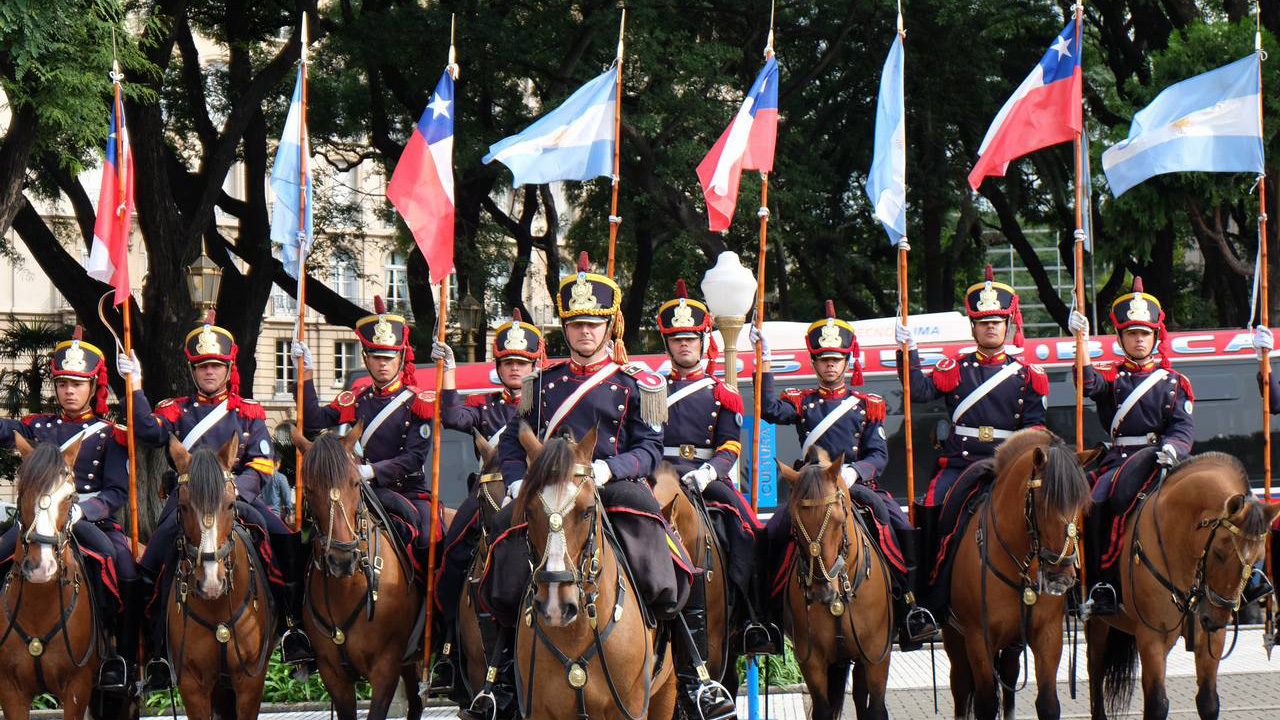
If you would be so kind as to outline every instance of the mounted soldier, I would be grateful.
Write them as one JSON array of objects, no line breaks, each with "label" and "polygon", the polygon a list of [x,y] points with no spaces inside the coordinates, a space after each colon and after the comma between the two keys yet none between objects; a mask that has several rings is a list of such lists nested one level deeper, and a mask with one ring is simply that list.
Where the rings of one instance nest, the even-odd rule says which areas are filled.
[{"label": "mounted soldier", "polygon": [[[581,440],[593,427],[598,429],[593,461],[585,470],[591,476],[648,612],[657,620],[668,622],[675,641],[684,647],[684,660],[699,679],[692,702],[707,720],[735,717],[736,705],[723,687],[709,679],[682,613],[692,580],[688,561],[666,523],[648,482],[663,455],[662,428],[667,418],[666,381],[640,364],[628,364],[622,343],[621,290],[611,278],[591,272],[586,252],[580,255],[577,272],[562,279],[557,294],[557,307],[570,351],[570,360],[529,375],[525,380],[518,411],[499,441],[501,468],[511,499],[518,495],[529,461],[519,439],[520,424],[528,424],[542,441],[568,433]],[[511,528],[512,506],[496,515],[492,535],[497,538],[482,585],[482,596],[504,628],[490,658],[490,676],[509,684],[509,676],[498,667],[508,665],[520,605],[530,577],[527,547]],[[511,690],[488,683],[464,715],[470,718],[491,718],[495,710],[495,692],[509,695]]]},{"label": "mounted soldier", "polygon": [[[15,448],[17,435],[30,444],[55,443],[65,451],[79,443],[79,452],[71,469],[78,499],[71,507],[70,525],[80,550],[93,572],[93,595],[98,604],[99,616],[114,635],[114,648],[107,647],[96,684],[107,690],[122,690],[127,686],[129,664],[136,655],[138,609],[144,601],[137,589],[137,573],[129,541],[113,515],[128,504],[128,473],[125,428],[106,419],[108,390],[105,358],[101,350],[82,339],[82,328],[76,327],[72,339],[57,343],[51,361],[51,372],[60,409],[58,413],[35,413],[18,420],[0,419],[0,447]],[[21,530],[20,523],[15,523],[0,539],[0,577],[8,575]]]},{"label": "mounted soldier", "polygon": [[[761,418],[777,425],[794,425],[802,444],[801,455],[808,460],[812,449],[819,448],[831,459],[845,458],[840,473],[854,503],[874,516],[881,551],[891,571],[895,597],[899,604],[900,642],[907,650],[937,633],[936,622],[928,610],[916,605],[913,589],[919,560],[918,535],[892,494],[877,485],[889,460],[884,423],[887,408],[882,396],[851,389],[864,383],[858,344],[852,325],[836,317],[833,301],[826,301],[826,318],[810,323],[805,338],[818,388],[788,388],[776,394],[770,363],[771,351],[765,338],[752,327],[752,342],[760,344],[763,358]],[[784,504],[776,509],[767,526],[768,556],[767,571],[771,577],[785,580],[788,563],[784,557],[792,543],[792,516]],[[775,581],[773,588],[786,586]]]},{"label": "mounted soldier", "polygon": [[[232,333],[216,324],[213,310],[204,321],[189,332],[183,343],[195,389],[191,396],[165,399],[153,407],[142,390],[142,370],[136,356],[117,355],[119,373],[132,378],[134,390],[134,427],[136,441],[157,448],[167,448],[172,435],[190,452],[202,447],[218,450],[233,434],[238,435],[238,455],[231,470],[237,494],[237,512],[240,522],[254,530],[276,599],[291,629],[299,626],[299,618],[288,599],[298,592],[304,565],[295,535],[265,504],[259,495],[275,472],[274,447],[265,424],[265,412],[259,403],[241,397],[239,375],[235,362],[238,347]],[[141,581],[154,587],[152,597],[164,569],[171,566],[180,531],[177,514],[176,472],[166,478],[166,503],[139,564]],[[154,613],[146,681],[147,690],[168,687],[172,674],[165,651],[163,613]],[[293,630],[285,635],[284,650],[306,657],[311,651],[303,633]]]},{"label": "mounted soldier", "polygon": [[[519,309],[515,307],[511,320],[499,326],[495,332],[492,350],[496,376],[503,387],[499,391],[461,396],[456,389],[456,364],[453,351],[448,345],[438,340],[433,343],[432,356],[444,373],[442,404],[442,426],[449,429],[483,435],[490,447],[497,447],[518,407],[525,378],[533,372],[536,363],[545,359],[545,343],[541,332],[536,326],[523,321]],[[458,608],[456,602],[480,538],[478,487],[469,487],[467,498],[458,509],[443,542],[444,553],[435,593],[435,605],[441,612],[445,630],[444,662],[437,664],[433,677],[433,691],[446,691],[455,687],[460,671],[456,633]]]}]

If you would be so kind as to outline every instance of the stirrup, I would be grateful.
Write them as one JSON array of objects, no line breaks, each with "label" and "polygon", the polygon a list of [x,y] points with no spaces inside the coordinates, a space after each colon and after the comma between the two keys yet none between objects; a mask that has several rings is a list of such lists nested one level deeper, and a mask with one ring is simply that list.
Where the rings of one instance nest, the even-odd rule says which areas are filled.
[{"label": "stirrup", "polygon": [[775,638],[781,634],[764,623],[756,620],[751,620],[744,627],[742,635],[743,646],[742,650],[743,654],[752,655],[779,655],[780,650]]},{"label": "stirrup", "polygon": [[456,688],[458,675],[452,659],[447,655],[442,655],[432,667],[428,692],[433,695],[442,694],[451,694]]},{"label": "stirrup", "polygon": [[113,692],[125,691],[128,686],[128,667],[123,657],[114,655],[104,659],[99,667],[98,678],[98,687],[103,690]]},{"label": "stirrup", "polygon": [[904,627],[908,640],[912,642],[922,642],[935,636],[939,629],[936,619],[928,609],[919,605],[912,605],[908,610],[905,618]]},{"label": "stirrup", "polygon": [[488,686],[475,696],[468,708],[461,708],[458,713],[459,720],[496,720],[498,705],[496,698]]},{"label": "stirrup", "polygon": [[315,656],[313,648],[306,633],[295,626],[286,630],[281,639],[281,653],[282,661],[288,665],[295,665],[314,662]]},{"label": "stirrup", "polygon": [[1268,595],[1275,591],[1272,583],[1263,570],[1255,567],[1252,572],[1251,576],[1243,591],[1241,605],[1247,605],[1262,600]]},{"label": "stirrup", "polygon": [[732,720],[737,717],[737,709],[735,701],[722,684],[716,681],[708,679],[700,682],[694,694],[695,704],[702,720]]},{"label": "stirrup", "polygon": [[173,687],[173,672],[170,664],[166,658],[153,658],[147,662],[145,669],[143,692],[150,692],[167,690]]},{"label": "stirrup", "polygon": [[1081,605],[1081,618],[1087,618],[1093,616],[1104,616],[1113,615],[1118,612],[1118,600],[1116,592],[1113,586],[1107,583],[1100,582],[1093,585],[1090,589],[1087,597]]}]

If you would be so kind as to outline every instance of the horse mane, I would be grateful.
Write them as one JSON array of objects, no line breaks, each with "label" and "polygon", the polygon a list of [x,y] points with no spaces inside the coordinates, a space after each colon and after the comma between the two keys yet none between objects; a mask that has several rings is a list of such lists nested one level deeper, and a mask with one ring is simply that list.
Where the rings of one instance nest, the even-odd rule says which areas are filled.
[{"label": "horse mane", "polygon": [[1247,475],[1243,465],[1236,457],[1220,452],[1206,452],[1189,458],[1180,463],[1170,470],[1164,484],[1168,485],[1189,475],[1191,471],[1205,469],[1205,465],[1218,465],[1236,481],[1237,488],[1241,493],[1248,494],[1250,490],[1247,480]]},{"label": "horse mane", "polygon": [[306,477],[307,485],[325,493],[331,488],[350,478],[354,468],[354,462],[341,437],[334,433],[326,432],[317,437],[302,459],[300,473]]},{"label": "horse mane", "polygon": [[47,442],[36,444],[31,454],[23,460],[17,472],[16,480],[18,493],[20,498],[32,493],[38,495],[52,492],[65,475],[67,468],[61,449],[57,443]]},{"label": "horse mane", "polygon": [[1042,470],[1042,494],[1049,510],[1066,514],[1072,514],[1089,500],[1090,487],[1073,449],[1061,438],[1051,432],[1041,429],[1027,429],[1016,432],[997,449],[995,459],[997,478],[1011,469],[1014,462],[1037,446],[1043,447],[1045,461]]},{"label": "horse mane", "polygon": [[200,514],[214,514],[222,507],[224,488],[227,481],[226,470],[222,466],[215,451],[208,448],[200,448],[193,452],[187,475],[188,497],[192,510]]},{"label": "horse mane", "polygon": [[794,505],[795,501],[819,499],[824,496],[826,473],[826,467],[814,462],[810,462],[799,469],[799,478],[791,487],[789,503]]},{"label": "horse mane", "polygon": [[1009,466],[1033,446],[1048,443],[1057,438],[1053,433],[1041,428],[1029,428],[1017,431],[997,447],[994,457],[995,461],[995,470],[998,475],[1005,472]]},{"label": "horse mane", "polygon": [[561,483],[568,475],[575,460],[572,435],[553,438],[545,442],[540,453],[529,465],[518,497],[515,517],[526,517],[530,508],[545,488]]}]

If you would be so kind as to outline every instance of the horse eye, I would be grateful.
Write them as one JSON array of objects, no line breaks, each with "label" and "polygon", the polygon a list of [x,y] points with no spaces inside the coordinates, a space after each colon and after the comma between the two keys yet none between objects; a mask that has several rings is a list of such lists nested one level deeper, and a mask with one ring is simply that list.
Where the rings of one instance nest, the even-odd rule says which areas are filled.
[{"label": "horse eye", "polygon": [[594,512],[594,507],[590,507],[583,510],[580,518],[584,521],[590,521]]},{"label": "horse eye", "polygon": [[1225,553],[1218,549],[1214,549],[1213,554],[1215,561],[1221,562],[1225,562],[1226,558]]}]

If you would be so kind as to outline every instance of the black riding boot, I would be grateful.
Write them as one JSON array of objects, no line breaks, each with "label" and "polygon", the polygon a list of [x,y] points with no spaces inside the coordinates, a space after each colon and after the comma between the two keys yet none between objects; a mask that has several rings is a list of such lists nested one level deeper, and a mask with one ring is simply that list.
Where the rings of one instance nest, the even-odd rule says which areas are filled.
[{"label": "black riding boot", "polygon": [[675,667],[679,685],[703,720],[725,720],[738,717],[734,699],[722,685],[710,677],[704,661],[707,637],[705,608],[691,607],[687,604],[680,614],[670,621],[673,636],[680,650]]},{"label": "black riding boot", "polygon": [[308,546],[303,543],[300,533],[270,534],[270,544],[277,564],[284,578],[283,588],[272,584],[277,600],[277,604],[284,619],[280,644],[282,660],[285,664],[297,665],[314,663],[315,658],[314,651],[309,639],[303,630],[302,617],[306,589],[305,584]]},{"label": "black riding boot", "polygon": [[1115,615],[1118,611],[1118,600],[1116,588],[1112,583],[1111,573],[1105,572],[1102,568],[1102,558],[1109,543],[1110,519],[1101,507],[1095,507],[1094,511],[1087,516],[1084,523],[1085,557],[1085,580],[1092,583],[1080,611],[1082,617]]},{"label": "black riding boot", "polygon": [[458,716],[461,720],[495,720],[499,717],[514,717],[516,713],[516,691],[513,661],[514,657],[515,629],[511,627],[500,626],[489,659],[484,685],[467,708],[460,709]]},{"label": "black riding boot", "polygon": [[925,641],[934,637],[939,629],[934,616],[927,608],[917,604],[913,589],[919,585],[918,577],[921,572],[920,560],[923,550],[923,533],[919,530],[905,530],[899,532],[899,543],[907,569],[902,586],[896,589],[895,595],[900,606],[899,646],[902,651],[918,650]]},{"label": "black riding boot", "polygon": [[932,577],[935,571],[943,537],[938,526],[942,510],[942,505],[927,505],[916,503],[914,507],[914,518],[917,532],[914,545],[916,571],[908,575],[907,581],[915,599],[928,609],[935,622],[937,617],[941,616],[946,607],[949,589],[942,587],[935,588],[932,584]]},{"label": "black riding boot", "polygon": [[[126,651],[126,638],[128,634],[127,609],[133,600],[131,594],[138,581],[121,581],[119,586],[122,607],[117,617],[110,620],[104,619],[104,623],[110,623],[112,627],[112,642],[104,641],[104,649],[107,654],[100,664],[98,674],[98,688],[108,692],[121,692],[128,688],[128,672],[130,655]],[[129,647],[136,648],[136,642]]]},{"label": "black riding boot", "polygon": [[[165,599],[162,592],[155,605],[152,615],[144,633],[144,646],[145,666],[143,676],[143,692],[161,691],[173,687],[175,677],[167,655],[167,631]],[[138,601],[132,604],[138,626],[143,625],[147,604],[156,593],[158,578],[140,564],[137,569],[139,596]]]},{"label": "black riding boot", "polygon": [[459,674],[459,658],[458,654],[456,624],[437,614],[442,626],[443,642],[438,654],[437,660],[432,669],[429,690],[430,695],[442,695],[447,696],[453,694],[457,689]]}]

